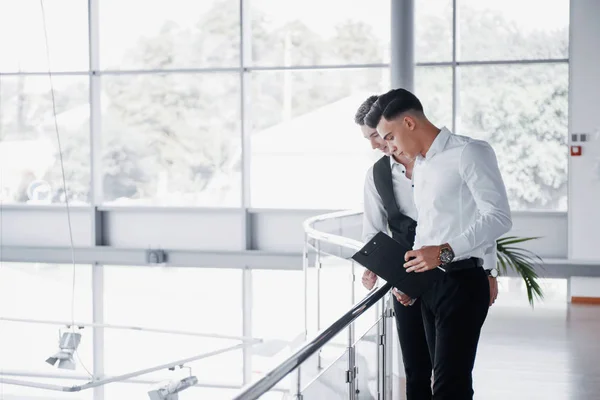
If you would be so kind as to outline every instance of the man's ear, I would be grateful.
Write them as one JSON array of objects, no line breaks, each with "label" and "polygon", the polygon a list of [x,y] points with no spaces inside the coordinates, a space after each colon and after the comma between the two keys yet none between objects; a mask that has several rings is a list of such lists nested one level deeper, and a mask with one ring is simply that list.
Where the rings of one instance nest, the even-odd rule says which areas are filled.
[{"label": "man's ear", "polygon": [[410,130],[414,130],[416,126],[416,122],[414,118],[408,115],[404,117],[404,122],[406,127]]}]

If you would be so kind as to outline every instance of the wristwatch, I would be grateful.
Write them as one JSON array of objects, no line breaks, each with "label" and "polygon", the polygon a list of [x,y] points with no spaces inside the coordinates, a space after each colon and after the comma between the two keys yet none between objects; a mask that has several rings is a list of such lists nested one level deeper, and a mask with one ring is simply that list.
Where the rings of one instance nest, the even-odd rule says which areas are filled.
[{"label": "wristwatch", "polygon": [[489,277],[497,278],[499,275],[499,271],[495,268],[491,268],[493,269],[487,269],[486,272]]},{"label": "wristwatch", "polygon": [[451,247],[447,244],[443,244],[440,249],[439,257],[441,264],[442,265],[446,265],[450,263],[454,260],[455,256],[454,252]]}]

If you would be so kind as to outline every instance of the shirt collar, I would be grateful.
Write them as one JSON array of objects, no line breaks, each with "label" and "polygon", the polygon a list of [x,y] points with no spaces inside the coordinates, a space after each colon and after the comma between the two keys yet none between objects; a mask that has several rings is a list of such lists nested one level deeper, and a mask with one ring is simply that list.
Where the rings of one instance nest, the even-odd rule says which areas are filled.
[{"label": "shirt collar", "polygon": [[445,148],[451,133],[446,127],[442,127],[439,133],[434,140],[424,158],[428,159],[432,158],[436,154],[442,152]]}]

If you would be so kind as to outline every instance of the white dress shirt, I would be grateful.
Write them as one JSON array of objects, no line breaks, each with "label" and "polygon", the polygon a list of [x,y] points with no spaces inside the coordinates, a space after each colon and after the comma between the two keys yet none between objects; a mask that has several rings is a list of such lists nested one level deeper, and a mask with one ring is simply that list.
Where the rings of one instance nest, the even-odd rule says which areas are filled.
[{"label": "white dress shirt", "polygon": [[[362,237],[363,242],[367,242],[380,231],[388,233],[387,213],[384,207],[383,202],[376,188],[373,173],[373,166],[368,171],[365,178],[364,189],[364,207]],[[417,219],[417,213],[413,197],[412,180],[406,177],[406,168],[391,157],[390,158],[392,181],[393,190],[397,205],[400,212],[416,221]]]},{"label": "white dress shirt", "polygon": [[415,203],[418,214],[418,224],[416,230],[415,249],[428,245],[440,245],[448,242],[455,254],[455,260],[459,260],[474,257],[482,258],[496,246],[496,240],[511,229],[512,223],[510,210],[505,187],[498,166],[496,156],[492,148],[487,142],[452,134],[447,128],[442,128],[425,156],[418,156],[415,162],[413,177]]},{"label": "white dress shirt", "polygon": [[[362,240],[365,244],[380,231],[389,233],[387,220],[388,216],[374,182],[373,167],[370,167],[365,178],[364,189],[364,209],[362,231]],[[406,177],[406,168],[392,157],[390,157],[393,190],[399,211],[417,221],[417,208],[415,204],[413,193],[413,184],[412,180]],[[495,243],[487,249],[484,258],[484,268],[489,269],[496,267],[497,263],[496,247]]]}]

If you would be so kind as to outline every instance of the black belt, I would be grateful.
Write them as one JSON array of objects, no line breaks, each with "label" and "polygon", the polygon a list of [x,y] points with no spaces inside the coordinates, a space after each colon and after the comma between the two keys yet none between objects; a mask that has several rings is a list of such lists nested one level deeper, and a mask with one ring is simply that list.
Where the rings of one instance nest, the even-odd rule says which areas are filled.
[{"label": "black belt", "polygon": [[444,269],[448,272],[463,270],[480,267],[484,266],[483,265],[483,260],[479,258],[472,257],[472,258],[456,261],[445,265],[439,266]]}]

